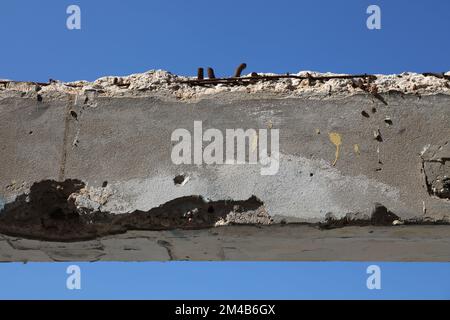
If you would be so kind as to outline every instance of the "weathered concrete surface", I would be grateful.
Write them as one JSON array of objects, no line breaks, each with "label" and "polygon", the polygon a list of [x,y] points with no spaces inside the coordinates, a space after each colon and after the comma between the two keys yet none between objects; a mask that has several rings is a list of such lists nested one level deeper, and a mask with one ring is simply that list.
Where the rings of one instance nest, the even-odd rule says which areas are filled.
[{"label": "weathered concrete surface", "polygon": [[[189,100],[167,97],[159,91],[136,97],[105,96],[101,90],[92,89],[51,95],[28,93],[21,97],[15,94],[0,95],[0,210],[0,228],[5,235],[0,252],[4,261],[21,260],[69,260],[73,259],[90,260],[165,260],[169,258],[184,259],[179,247],[168,240],[170,234],[177,233],[188,238],[191,259],[203,259],[200,251],[212,246],[205,259],[271,259],[301,260],[341,259],[448,260],[448,227],[423,227],[405,235],[405,241],[387,235],[419,226],[407,226],[386,231],[382,240],[353,235],[346,241],[333,242],[334,233],[348,231],[314,231],[330,240],[313,250],[316,234],[309,241],[302,237],[288,245],[288,238],[297,239],[297,232],[316,229],[290,225],[288,229],[269,229],[211,228],[221,224],[298,222],[319,223],[341,221],[332,225],[372,222],[376,204],[382,204],[391,218],[380,224],[405,223],[448,223],[450,219],[450,148],[450,94],[406,94],[396,91],[381,93],[382,101],[367,93],[323,98],[263,92],[216,92]],[[261,175],[261,164],[222,165],[175,165],[170,156],[175,143],[170,138],[175,129],[185,128],[193,133],[195,121],[202,121],[203,132],[213,127],[225,135],[226,129],[279,129],[280,170],[274,175]],[[171,210],[158,226],[146,222],[144,229],[165,231],[149,231],[130,243],[142,249],[126,249],[130,242],[119,240],[139,229],[139,217],[131,223],[122,221],[111,233],[128,233],[103,237],[109,231],[99,232],[90,216],[84,216],[83,224],[68,224],[54,232],[62,220],[67,220],[66,209],[77,215],[101,213],[110,215],[139,213],[143,218],[172,203],[200,195],[206,204],[245,202],[254,197],[263,204],[263,209],[252,208],[258,217],[222,205],[222,211],[206,206],[202,213],[214,215],[215,221],[192,226],[213,229],[200,231],[169,231],[176,227],[188,227],[196,212],[184,203],[176,208],[176,216]],[[28,214],[41,199],[30,194],[30,188],[45,180],[63,181],[68,179],[77,179],[88,185],[67,198],[65,209],[50,206],[46,217],[33,216],[33,234],[6,224],[6,220],[26,224]],[[49,231],[45,239],[70,241],[71,234],[58,238],[70,226],[89,225],[94,228],[87,238],[83,235],[72,239],[98,238],[87,242],[59,245],[37,240],[23,240],[22,237],[40,238],[41,233]],[[232,244],[240,253],[225,250],[229,246],[205,236],[217,232],[251,230],[240,245]],[[382,248],[388,244],[396,250],[366,256],[364,247]],[[306,246],[313,253],[296,253],[296,246]],[[355,249],[355,255],[343,252],[341,246]],[[424,239],[417,230],[431,230]],[[418,246],[428,253],[413,255]],[[441,234],[436,242],[431,236],[435,231]],[[336,158],[336,137],[339,141],[339,152]],[[150,233],[157,240],[145,241]],[[48,199],[49,190],[40,190]],[[20,250],[10,244],[23,245]],[[19,210],[26,204],[27,210]],[[198,234],[199,242],[193,240]]]},{"label": "weathered concrete surface", "polygon": [[[0,100],[2,146],[0,179],[2,187],[0,195],[7,203],[34,183],[46,179],[63,180],[67,178],[80,179],[90,186],[99,187],[107,180],[109,188],[108,200],[103,209],[113,212],[128,212],[136,209],[147,210],[183,196],[199,195],[212,200],[232,199],[245,201],[253,195],[263,201],[268,211],[276,220],[317,222],[323,220],[328,212],[339,218],[348,213],[370,215],[376,202],[381,203],[403,219],[428,217],[433,220],[449,219],[450,201],[429,194],[423,169],[424,163],[421,153],[428,148],[438,148],[447,144],[450,136],[450,97],[441,95],[423,97],[394,95],[386,97],[387,105],[363,95],[337,100],[275,99],[233,96],[216,96],[193,103],[166,101],[156,98],[97,98],[94,106],[81,103],[82,99],[68,98],[62,101],[42,102],[19,98]],[[261,176],[260,165],[174,165],[171,160],[172,147],[171,134],[176,128],[184,128],[192,132],[194,121],[203,121],[203,130],[214,127],[224,132],[228,128],[277,128],[280,132],[280,167],[277,175]],[[342,143],[336,165],[332,166],[336,148],[328,139],[331,132],[341,135]],[[181,173],[190,177],[184,186],[174,184],[173,178]],[[382,141],[374,139],[374,130],[380,133]],[[77,113],[75,119],[69,111]],[[361,115],[364,110],[369,117]]]},{"label": "weathered concrete surface", "polygon": [[199,230],[141,231],[133,231],[123,234],[105,237],[90,241],[68,243],[56,242],[48,242],[5,236],[0,236],[0,262],[65,261],[146,261],[191,260],[200,261],[209,260],[220,261],[224,260],[247,261],[409,261],[450,261],[450,247],[449,226],[408,226],[386,227],[349,227],[324,231],[307,225],[275,225],[262,227],[248,226],[229,226]]}]

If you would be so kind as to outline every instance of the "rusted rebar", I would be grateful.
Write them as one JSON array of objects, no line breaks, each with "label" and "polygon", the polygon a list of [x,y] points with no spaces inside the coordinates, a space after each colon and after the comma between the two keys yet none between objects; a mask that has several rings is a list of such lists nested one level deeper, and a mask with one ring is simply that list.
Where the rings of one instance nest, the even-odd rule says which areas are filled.
[{"label": "rusted rebar", "polygon": [[192,85],[222,84],[228,84],[232,85],[249,83],[258,80],[262,81],[267,80],[292,79],[308,80],[313,81],[318,81],[322,80],[325,81],[333,79],[344,79],[365,78],[373,80],[377,78],[375,75],[364,74],[350,75],[319,76],[313,76],[309,74],[304,76],[293,75],[289,74],[283,75],[259,75],[256,73],[252,73],[252,75],[247,77],[235,77],[225,78],[203,79],[192,79],[181,81],[181,83],[186,83]]},{"label": "rusted rebar", "polygon": [[[208,68],[208,79],[204,79],[204,72],[203,68],[198,68],[197,79],[182,80],[178,83],[185,83],[191,85],[213,85],[217,84],[238,85],[254,83],[257,81],[270,81],[282,79],[295,79],[313,81],[326,81],[334,79],[367,79],[368,83],[378,78],[374,75],[368,74],[340,75],[322,76],[313,76],[308,73],[302,76],[289,74],[290,73],[279,75],[260,75],[255,72],[252,72],[251,76],[243,77],[239,76],[242,71],[246,66],[245,62],[236,69],[235,75],[239,74],[238,77],[216,78],[212,68]],[[13,80],[0,80],[0,85],[3,85],[5,89],[8,84],[27,84],[39,86],[47,86],[58,82],[50,78],[48,82],[21,81]],[[359,87],[363,90],[377,96],[379,96],[377,92],[372,92],[374,88],[363,83],[353,83],[354,87]],[[421,73],[425,76],[431,76],[450,81],[450,75],[446,75],[445,73],[429,73]],[[69,87],[83,87],[83,83],[67,83],[61,82],[61,85]],[[127,84],[122,85],[126,87],[129,86],[128,82]],[[396,90],[390,90],[394,92]]]},{"label": "rusted rebar", "polygon": [[197,79],[200,80],[204,80],[204,72],[203,68],[199,67],[201,68],[198,68],[197,73]]},{"label": "rusted rebar", "polygon": [[211,79],[216,79],[214,72],[214,70],[210,67],[208,67],[207,72],[208,74],[208,78]]},{"label": "rusted rebar", "polygon": [[354,79],[352,85],[354,88],[358,88],[370,94],[377,99],[383,103],[383,104],[388,105],[388,104],[384,98],[378,93],[378,89],[376,85],[372,83],[370,83],[372,79],[370,78],[366,78],[367,82],[368,83],[364,83],[361,79],[355,80]]},{"label": "rusted rebar", "polygon": [[239,78],[241,75],[243,70],[247,67],[246,63],[242,63],[236,68],[234,76],[235,78]]}]

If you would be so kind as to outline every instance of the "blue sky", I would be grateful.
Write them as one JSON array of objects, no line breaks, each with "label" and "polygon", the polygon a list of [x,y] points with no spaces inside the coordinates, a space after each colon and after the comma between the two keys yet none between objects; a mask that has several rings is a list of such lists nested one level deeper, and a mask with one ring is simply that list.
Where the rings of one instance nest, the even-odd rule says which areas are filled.
[{"label": "blue sky", "polygon": [[[111,74],[122,75],[162,68],[178,74],[193,75],[198,66],[213,66],[217,75],[229,75],[240,62],[248,63],[248,71],[291,72],[310,70],[355,73],[394,73],[406,71],[450,71],[450,44],[448,33],[450,29],[450,2],[446,0],[369,0],[348,0],[344,1],[324,0],[305,1],[293,0],[234,0],[222,1],[200,0],[185,1],[181,0],[128,0],[69,0],[1,1],[0,8],[0,27],[2,31],[2,49],[0,53],[0,78],[46,81],[50,78],[68,81],[80,79],[94,80],[98,77]],[[382,15],[382,30],[369,30],[366,26],[366,10],[369,4],[379,4]],[[67,30],[66,25],[66,7],[75,3],[81,7],[81,30]]]},{"label": "blue sky", "polygon": [[[92,80],[105,75],[124,75],[154,69],[164,69],[178,74],[193,75],[199,66],[214,67],[218,76],[228,76],[239,63],[246,62],[249,71],[282,73],[310,70],[350,73],[396,73],[406,71],[437,72],[450,70],[450,0],[413,1],[409,0],[348,0],[344,1],[326,0],[303,1],[295,0],[234,0],[222,1],[200,0],[141,0],[69,0],[15,0],[0,2],[0,27],[2,31],[0,58],[0,78],[19,80],[46,81],[50,78],[68,81],[81,79]],[[65,286],[67,264],[59,263],[0,264],[0,298],[263,298],[267,299],[280,298],[450,298],[450,264],[382,263],[382,290],[369,291],[366,287],[366,268],[370,263],[156,263],[104,263],[82,264],[82,291],[68,291]],[[371,3],[381,6],[382,30],[368,30],[366,26],[366,9]],[[81,30],[67,30],[66,25],[66,9],[71,3],[81,7]]]},{"label": "blue sky", "polygon": [[[24,298],[29,299],[217,299],[417,299],[450,299],[450,263],[388,263],[358,262],[354,263],[334,262],[323,263],[319,262],[214,262],[167,262],[125,263],[77,263],[81,270],[81,290],[67,290],[66,285],[68,263],[56,263],[0,264],[0,299]],[[372,264],[377,264],[381,269],[381,290],[368,290],[366,284],[367,277],[366,268]]]}]

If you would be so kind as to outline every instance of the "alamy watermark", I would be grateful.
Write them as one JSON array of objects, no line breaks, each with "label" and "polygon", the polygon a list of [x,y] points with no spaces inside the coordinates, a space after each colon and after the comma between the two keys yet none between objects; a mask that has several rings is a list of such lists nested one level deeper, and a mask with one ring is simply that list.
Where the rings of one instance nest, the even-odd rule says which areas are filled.
[{"label": "alamy watermark", "polygon": [[366,273],[371,275],[366,279],[366,285],[369,290],[381,290],[381,268],[377,265],[371,265],[367,267],[366,272]]},{"label": "alamy watermark", "polygon": [[81,290],[81,270],[79,266],[77,265],[71,265],[67,267],[66,272],[69,275],[66,281],[66,288],[69,290]]},{"label": "alamy watermark", "polygon": [[[184,164],[206,165],[217,164],[233,165],[252,164],[259,164],[262,166],[260,170],[260,175],[275,175],[279,169],[279,129],[226,129],[224,134],[220,129],[210,128],[203,132],[203,126],[202,121],[194,121],[193,135],[189,130],[182,128],[174,130],[171,136],[171,142],[178,142],[173,146],[171,156],[172,162],[177,165]],[[270,153],[268,152],[269,146],[269,132],[270,134]],[[207,142],[206,146],[203,142]]]},{"label": "alamy watermark", "polygon": [[66,10],[66,12],[69,16],[67,17],[66,24],[67,29],[72,30],[80,30],[81,28],[81,10],[79,6],[77,5],[69,5]]},{"label": "alamy watermark", "polygon": [[381,10],[379,6],[377,5],[371,5],[367,8],[366,13],[370,15],[367,19],[366,21],[366,25],[369,30],[377,30],[381,29]]}]

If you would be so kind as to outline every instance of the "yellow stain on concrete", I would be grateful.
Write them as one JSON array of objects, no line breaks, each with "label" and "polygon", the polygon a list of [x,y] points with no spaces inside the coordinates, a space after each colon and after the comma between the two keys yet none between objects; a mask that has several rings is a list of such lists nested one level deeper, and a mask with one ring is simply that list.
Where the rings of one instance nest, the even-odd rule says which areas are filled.
[{"label": "yellow stain on concrete", "polygon": [[360,155],[360,149],[358,144],[354,144],[354,152],[358,155]]},{"label": "yellow stain on concrete", "polygon": [[332,132],[330,133],[329,134],[329,138],[332,143],[336,146],[335,159],[333,163],[332,162],[332,166],[335,166],[339,157],[340,149],[341,143],[342,145],[342,140],[341,135],[337,133]]},{"label": "yellow stain on concrete", "polygon": [[257,148],[258,142],[258,135],[257,133],[253,135],[251,142],[251,152],[255,152]]}]

